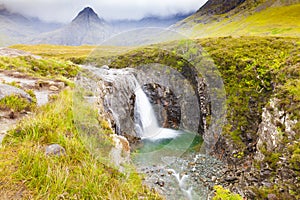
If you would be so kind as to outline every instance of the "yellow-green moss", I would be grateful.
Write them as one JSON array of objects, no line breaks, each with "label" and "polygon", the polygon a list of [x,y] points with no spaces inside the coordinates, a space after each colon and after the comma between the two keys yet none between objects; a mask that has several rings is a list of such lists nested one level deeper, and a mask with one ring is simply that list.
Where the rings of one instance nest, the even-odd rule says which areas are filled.
[{"label": "yellow-green moss", "polygon": [[243,200],[243,198],[237,194],[232,193],[228,190],[223,188],[222,186],[217,185],[215,186],[214,187],[215,192],[216,190],[215,195],[213,198],[213,200]]}]

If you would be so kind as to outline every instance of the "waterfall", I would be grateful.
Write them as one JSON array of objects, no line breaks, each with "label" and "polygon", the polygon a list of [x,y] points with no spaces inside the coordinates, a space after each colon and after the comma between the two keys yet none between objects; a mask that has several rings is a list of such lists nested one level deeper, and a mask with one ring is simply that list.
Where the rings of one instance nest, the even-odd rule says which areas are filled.
[{"label": "waterfall", "polygon": [[159,127],[158,124],[156,116],[151,104],[148,98],[138,83],[135,92],[136,99],[135,102],[135,108],[134,112],[135,118],[135,125],[136,131],[142,139],[156,140],[163,139],[174,138],[181,134],[182,132],[180,131],[164,128]]},{"label": "waterfall", "polygon": [[[129,68],[125,69],[108,69],[105,67],[100,68],[96,68],[91,66],[81,66],[86,70],[93,73],[94,78],[104,81],[103,84],[107,91],[104,97],[105,103],[108,109],[112,114],[116,123],[117,127],[117,133],[121,133],[121,127],[123,131],[129,133],[133,131],[132,127],[134,126],[135,131],[140,138],[154,141],[164,139],[174,138],[184,132],[175,130],[159,127],[157,119],[154,111],[151,104],[148,99],[142,88],[139,84],[136,78],[134,69]],[[127,99],[129,99],[133,91],[135,95],[134,116],[134,125],[132,121],[132,124],[128,114],[130,107]],[[91,86],[87,85],[92,88],[95,86]]]}]

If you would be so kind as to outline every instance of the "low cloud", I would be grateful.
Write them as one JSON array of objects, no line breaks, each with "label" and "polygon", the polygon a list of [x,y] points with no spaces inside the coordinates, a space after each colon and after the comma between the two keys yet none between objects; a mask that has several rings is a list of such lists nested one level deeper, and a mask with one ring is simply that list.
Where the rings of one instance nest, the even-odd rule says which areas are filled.
[{"label": "low cloud", "polygon": [[29,16],[36,17],[47,21],[68,22],[72,20],[80,10],[87,6],[92,7],[98,14],[100,16],[107,20],[116,19],[140,19],[146,16],[166,16],[181,13],[187,13],[195,11],[201,7],[207,0],[108,0],[110,1],[104,0],[0,0],[0,4],[3,4],[13,11]]}]

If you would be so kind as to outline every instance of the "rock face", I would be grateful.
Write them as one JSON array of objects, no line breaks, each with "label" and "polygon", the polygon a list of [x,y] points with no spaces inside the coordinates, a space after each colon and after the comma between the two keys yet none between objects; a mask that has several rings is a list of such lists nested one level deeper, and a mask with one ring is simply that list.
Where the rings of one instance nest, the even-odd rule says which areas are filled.
[{"label": "rock face", "polygon": [[282,6],[294,4],[299,3],[299,0],[289,0],[285,1],[277,0],[210,0],[194,14],[197,16],[203,16],[220,15],[225,14],[229,15],[240,12],[244,10],[248,10],[252,8],[252,7],[256,7],[255,11],[257,11],[273,6]]},{"label": "rock face", "polygon": [[104,19],[100,18],[94,11],[92,8],[88,7],[87,7],[80,11],[79,13],[72,21],[73,23],[82,24],[87,24],[96,23],[103,24],[105,23]]},{"label": "rock face", "polygon": [[[289,114],[284,111],[280,111],[277,106],[278,104],[278,99],[275,98],[270,100],[270,108],[263,108],[262,121],[259,127],[258,133],[257,151],[256,155],[256,159],[262,162],[265,156],[263,151],[272,152],[276,152],[277,149],[280,148],[281,141],[283,138],[283,133],[287,134],[291,138],[295,137],[295,132],[291,129],[297,122],[297,120],[290,120]],[[280,127],[284,128],[282,131]]]},{"label": "rock face", "polygon": [[[299,180],[295,171],[289,162],[291,156],[288,148],[297,143],[297,136],[293,128],[297,124],[297,120],[292,120],[287,111],[280,109],[279,104],[279,99],[273,97],[269,102],[269,104],[264,107],[261,118],[262,120],[258,127],[257,136],[254,147],[250,142],[249,144],[247,155],[242,155],[235,149],[234,142],[224,136],[217,144],[215,154],[220,156],[228,162],[229,166],[227,176],[230,177],[224,179],[224,186],[250,199],[257,199],[258,197],[254,188],[266,187],[267,188],[277,188],[276,190],[280,191],[280,194],[288,199],[295,199],[291,196],[290,191],[296,191],[299,187]],[[268,194],[268,199],[280,199],[277,194]],[[249,151],[250,146],[252,151]],[[258,167],[254,165],[260,165]]]},{"label": "rock face", "polygon": [[153,83],[151,84],[147,84],[143,86],[143,89],[150,101],[150,103],[154,105],[155,113],[157,114],[157,118],[160,126],[165,128],[169,128],[178,129],[180,125],[181,117],[181,112],[179,103],[177,98],[172,91],[167,88],[157,84]]},{"label": "rock face", "polygon": [[[202,89],[204,90],[207,88],[200,88],[200,87],[204,81],[203,79],[197,79],[197,74],[191,66],[187,66],[183,67],[181,74],[176,70],[170,67],[159,64],[151,64],[137,67],[140,73],[137,73],[137,79],[142,86],[149,87],[154,89],[152,92],[154,97],[150,96],[150,100],[156,100],[160,102],[170,103],[174,105],[172,109],[169,103],[169,109],[165,104],[165,109],[161,108],[162,112],[164,110],[171,115],[167,118],[174,121],[174,123],[170,123],[170,125],[174,124],[175,126],[179,119],[181,124],[177,125],[180,129],[190,130],[188,131],[197,132],[202,135],[204,133],[203,112],[201,98],[198,89]],[[158,106],[158,108],[160,104],[155,104],[154,108]],[[145,93],[148,94],[147,89],[144,89]],[[164,100],[163,96],[167,97],[169,98]],[[154,88],[153,85],[160,86]],[[176,114],[181,115],[176,118]],[[165,91],[165,94],[161,93]]]},{"label": "rock face", "polygon": [[197,14],[206,15],[212,15],[217,14],[217,15],[226,13],[235,8],[239,5],[246,1],[246,0],[209,0],[206,4],[197,11]]},{"label": "rock face", "polygon": [[111,150],[109,154],[111,160],[114,165],[121,171],[125,170],[124,169],[122,165],[126,164],[130,162],[130,148],[128,140],[124,137],[119,135],[113,134],[111,137],[113,141],[114,145]]}]

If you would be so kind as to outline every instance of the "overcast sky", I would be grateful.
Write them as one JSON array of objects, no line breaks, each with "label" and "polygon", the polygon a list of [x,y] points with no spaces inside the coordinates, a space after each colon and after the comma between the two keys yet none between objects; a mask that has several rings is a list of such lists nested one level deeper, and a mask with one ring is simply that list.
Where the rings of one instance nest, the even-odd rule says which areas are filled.
[{"label": "overcast sky", "polygon": [[100,16],[108,20],[113,19],[139,19],[145,16],[156,15],[165,16],[178,13],[186,13],[197,10],[208,0],[0,0],[0,4],[5,4],[9,8],[16,12],[31,16],[35,16],[47,21],[68,22],[72,20],[80,10],[87,6],[92,7],[98,14]]}]

